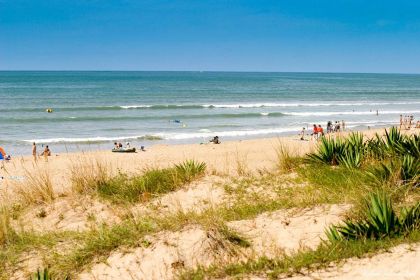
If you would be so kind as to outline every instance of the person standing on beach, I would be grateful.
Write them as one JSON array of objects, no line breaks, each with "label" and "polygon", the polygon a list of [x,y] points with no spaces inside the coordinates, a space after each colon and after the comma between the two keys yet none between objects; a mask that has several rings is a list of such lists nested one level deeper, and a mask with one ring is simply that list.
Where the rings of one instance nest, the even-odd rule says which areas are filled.
[{"label": "person standing on beach", "polygon": [[32,154],[34,158],[34,161],[37,161],[37,151],[36,153],[37,147],[35,142],[33,142],[32,150]]},{"label": "person standing on beach", "polygon": [[401,131],[403,124],[403,117],[401,113],[400,115],[400,127],[399,127]]}]

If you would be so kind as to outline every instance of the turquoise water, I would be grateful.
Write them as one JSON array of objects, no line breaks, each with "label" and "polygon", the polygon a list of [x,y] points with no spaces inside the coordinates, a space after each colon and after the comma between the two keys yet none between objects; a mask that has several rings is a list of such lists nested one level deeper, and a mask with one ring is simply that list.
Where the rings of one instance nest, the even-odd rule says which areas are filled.
[{"label": "turquoise water", "polygon": [[[398,123],[400,114],[412,114],[418,119],[420,115],[420,75],[373,74],[266,73],[189,72],[0,72],[0,143],[10,154],[29,154],[31,142],[50,145],[54,151],[107,148],[112,146],[112,140],[147,146],[158,143],[200,143],[217,134],[222,140],[263,137],[297,133],[303,127],[316,123],[325,126],[328,120],[345,120],[349,128],[375,127]],[[46,113],[45,108],[52,108],[54,113]]]}]

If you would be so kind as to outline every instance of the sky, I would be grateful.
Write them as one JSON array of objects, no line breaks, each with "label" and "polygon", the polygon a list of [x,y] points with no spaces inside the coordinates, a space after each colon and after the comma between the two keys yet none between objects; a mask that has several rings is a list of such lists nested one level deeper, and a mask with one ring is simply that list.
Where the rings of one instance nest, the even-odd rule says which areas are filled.
[{"label": "sky", "polygon": [[324,72],[420,73],[420,1],[356,0],[211,0],[136,0],[103,0],[0,0],[0,70],[99,70],[238,71]]}]

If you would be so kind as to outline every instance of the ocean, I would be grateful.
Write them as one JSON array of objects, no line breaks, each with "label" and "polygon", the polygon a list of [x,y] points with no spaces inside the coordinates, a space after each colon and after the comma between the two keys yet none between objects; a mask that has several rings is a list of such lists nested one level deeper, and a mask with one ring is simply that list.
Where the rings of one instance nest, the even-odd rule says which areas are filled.
[{"label": "ocean", "polygon": [[[420,75],[384,74],[289,73],[198,72],[88,72],[66,71],[39,72],[1,71],[0,76],[0,145],[11,155],[31,154],[31,142],[41,145],[49,145],[53,152],[105,149],[111,149],[113,141],[130,142],[132,146],[180,143],[202,143],[217,135],[222,142],[227,140],[277,136],[282,135],[295,135],[304,127],[320,124],[325,128],[327,121],[344,120],[349,129],[387,126],[399,123],[399,115],[414,115],[417,121],[420,117]],[[46,108],[51,108],[53,112],[47,113]]]}]

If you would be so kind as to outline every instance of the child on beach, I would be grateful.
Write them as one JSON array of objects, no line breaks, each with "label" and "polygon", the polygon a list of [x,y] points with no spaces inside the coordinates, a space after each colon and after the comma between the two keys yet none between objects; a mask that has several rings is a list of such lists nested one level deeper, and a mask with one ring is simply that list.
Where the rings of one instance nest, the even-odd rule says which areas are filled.
[{"label": "child on beach", "polygon": [[306,140],[304,139],[305,135],[305,127],[303,127],[302,130],[299,135],[301,136],[300,139],[301,140]]}]

